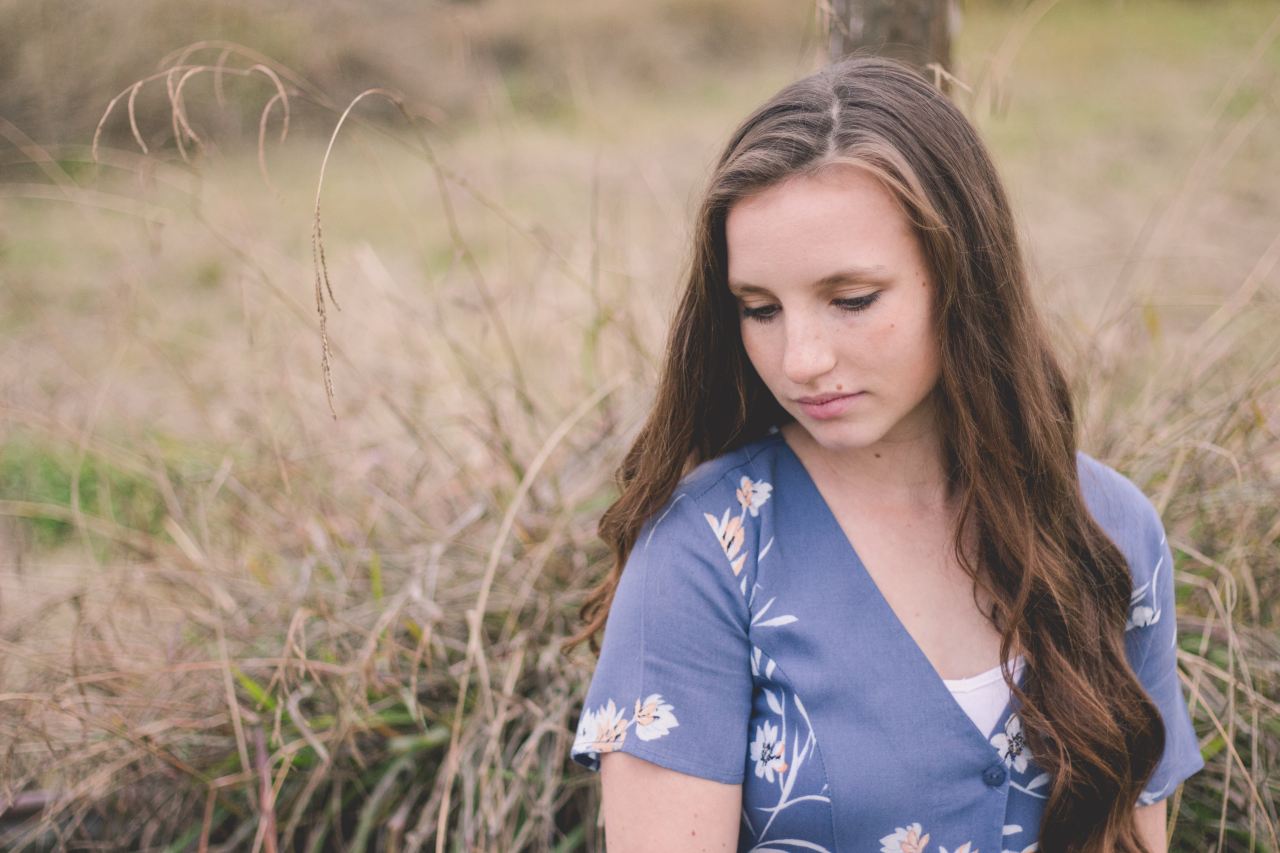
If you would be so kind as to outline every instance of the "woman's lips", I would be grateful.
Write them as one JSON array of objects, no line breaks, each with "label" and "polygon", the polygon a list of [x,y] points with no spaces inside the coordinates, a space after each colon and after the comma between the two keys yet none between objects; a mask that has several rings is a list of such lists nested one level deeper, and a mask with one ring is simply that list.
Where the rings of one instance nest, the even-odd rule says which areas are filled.
[{"label": "woman's lips", "polygon": [[797,401],[807,416],[820,420],[837,417],[849,409],[858,400],[866,396],[866,392],[857,392],[827,399],[822,402],[811,402]]}]

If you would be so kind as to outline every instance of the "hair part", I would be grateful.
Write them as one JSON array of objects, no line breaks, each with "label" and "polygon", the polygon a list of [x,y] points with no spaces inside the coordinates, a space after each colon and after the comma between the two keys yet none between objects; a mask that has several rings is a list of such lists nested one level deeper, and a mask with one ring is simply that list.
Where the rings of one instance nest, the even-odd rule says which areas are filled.
[{"label": "hair part", "polygon": [[1001,633],[1001,660],[1018,645],[1027,662],[1026,690],[1004,675],[1018,701],[1026,746],[1051,779],[1039,840],[1041,851],[1142,851],[1134,820],[1135,804],[1165,748],[1161,718],[1125,658],[1124,634],[1132,577],[1123,555],[1089,513],[1079,484],[1075,416],[1069,386],[1034,306],[1012,213],[992,160],[973,126],[943,94],[905,64],[882,58],[858,57],[838,62],[781,90],[744,120],[723,150],[700,204],[686,286],[677,309],[652,410],[614,475],[620,497],[603,513],[597,532],[613,553],[613,567],[581,607],[582,629],[563,643],[566,650],[587,639],[594,652],[627,557],[644,522],[670,498],[683,475],[698,464],[755,440],[792,419],[767,390],[746,356],[735,302],[728,289],[725,221],[732,204],[782,181],[843,163],[869,170],[902,206],[935,281],[934,323],[941,349],[941,371],[935,393],[949,492],[960,506],[953,544],[960,566],[994,602],[987,616]]}]

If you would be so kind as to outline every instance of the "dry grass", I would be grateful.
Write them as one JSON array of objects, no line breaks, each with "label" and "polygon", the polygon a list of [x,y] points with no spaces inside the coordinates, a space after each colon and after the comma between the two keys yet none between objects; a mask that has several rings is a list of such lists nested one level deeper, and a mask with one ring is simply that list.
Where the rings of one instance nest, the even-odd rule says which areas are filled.
[{"label": "dry grass", "polygon": [[[151,84],[164,87],[170,141],[157,153],[155,116],[128,111],[139,90],[124,87],[107,121],[141,148],[43,146],[0,124],[32,176],[0,185],[3,326],[0,518],[6,519],[0,592],[0,799],[52,791],[41,818],[0,824],[6,848],[601,850],[595,780],[566,761],[590,656],[558,654],[583,594],[605,563],[593,526],[611,494],[609,474],[642,416],[681,263],[690,200],[716,147],[741,112],[798,71],[787,61],[622,103],[589,89],[570,118],[545,123],[511,111],[490,127],[458,128],[392,97],[405,114],[390,124],[363,120],[371,100],[336,102],[268,58],[222,42],[172,56]],[[1178,795],[1173,850],[1276,850],[1280,703],[1280,347],[1275,336],[1280,194],[1258,190],[1259,176],[1276,174],[1277,109],[1263,96],[1280,69],[1269,11],[1236,32],[1231,62],[1210,74],[1149,58],[1153,85],[1116,86],[1115,103],[1140,90],[1160,107],[1099,134],[1096,109],[1043,58],[1096,32],[1050,3],[1038,28],[996,11],[975,15],[958,74],[1010,180],[1039,270],[1040,293],[1077,379],[1085,449],[1130,475],[1161,506],[1178,562],[1182,672],[1209,767]],[[221,156],[187,100],[217,101],[254,77],[267,81],[248,156]],[[333,136],[267,134],[285,115]],[[1168,31],[1204,9],[1169,10]],[[1095,44],[1094,67],[1123,61]],[[1150,146],[1151,127],[1172,137],[1162,149]],[[1132,13],[1102,5],[1121,29]]]}]

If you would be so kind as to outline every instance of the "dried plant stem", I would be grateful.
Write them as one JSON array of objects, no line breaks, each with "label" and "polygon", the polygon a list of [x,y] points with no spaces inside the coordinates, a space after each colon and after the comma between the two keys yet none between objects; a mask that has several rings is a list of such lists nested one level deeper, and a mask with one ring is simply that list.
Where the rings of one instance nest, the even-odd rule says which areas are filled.
[{"label": "dried plant stem", "polygon": [[[495,536],[481,583],[475,606],[467,611],[468,625],[467,653],[459,684],[449,748],[445,762],[442,801],[438,812],[436,846],[436,853],[443,853],[452,787],[460,764],[459,743],[463,713],[472,665],[483,659],[481,625],[487,606],[489,592],[500,560],[520,506],[544,464],[575,425],[601,401],[623,384],[623,377],[614,377],[582,401],[552,432],[529,465],[509,505]],[[482,682],[483,687],[488,687],[487,682]]]},{"label": "dried plant stem", "polygon": [[332,417],[336,420],[338,416],[334,404],[334,392],[330,362],[331,358],[327,328],[327,314],[324,295],[326,291],[335,308],[342,310],[333,294],[324,253],[321,220],[321,200],[328,163],[340,131],[356,105],[366,97],[381,96],[400,107],[401,97],[390,89],[372,88],[359,93],[342,112],[330,136],[322,161],[317,184],[314,211],[312,242],[316,307],[319,319],[321,340],[322,369],[327,401]]}]

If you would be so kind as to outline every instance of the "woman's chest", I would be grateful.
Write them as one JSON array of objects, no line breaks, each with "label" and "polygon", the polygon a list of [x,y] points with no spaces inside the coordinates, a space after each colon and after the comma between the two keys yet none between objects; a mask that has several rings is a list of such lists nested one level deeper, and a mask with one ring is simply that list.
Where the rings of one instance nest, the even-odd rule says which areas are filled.
[{"label": "woman's chest", "polygon": [[[1023,749],[1013,701],[1007,704],[991,731],[980,731],[942,679],[967,676],[991,667],[998,659],[998,635],[978,610],[967,575],[949,582],[918,575],[910,582],[890,581],[881,589],[860,559],[864,551],[886,567],[912,553],[909,548],[860,543],[856,553],[833,520],[782,519],[776,514],[760,524],[756,570],[743,590],[749,611],[754,691],[745,755],[742,848],[794,849],[780,842],[790,839],[817,846],[802,849],[913,851],[919,853],[966,850],[1021,851],[1035,841],[1041,804],[1036,795],[1048,786]],[[912,842],[909,833],[916,822],[923,828]],[[928,833],[931,840],[913,848]]]},{"label": "woman's chest", "polygon": [[[1047,781],[1023,746],[1014,702],[1008,702],[990,731],[981,731],[918,652],[913,653],[873,612],[860,611],[846,626],[833,625],[803,609],[786,611],[769,609],[782,624],[753,628],[752,664],[753,692],[744,768],[741,850],[862,850],[923,853],[1023,850],[1036,842]],[[923,828],[913,837],[909,830],[916,823]]]},{"label": "woman's chest", "polygon": [[[889,616],[905,631],[942,679],[961,679],[983,672],[999,664],[1000,633],[990,619],[990,596],[976,585],[957,558],[949,532],[939,528],[939,523],[923,523],[862,521],[853,523],[838,519],[849,540],[858,542],[856,555],[862,565],[856,566],[852,557],[844,561],[849,572],[864,571],[887,607]],[[839,561],[838,548],[831,559]]]},{"label": "woman's chest", "polygon": [[[742,850],[839,850],[899,853],[1025,853],[1035,845],[1048,781],[1024,748],[1015,696],[1010,698],[989,731],[981,731],[949,691],[943,677],[974,675],[998,660],[998,640],[974,601],[972,581],[959,570],[939,576],[908,575],[902,564],[925,563],[947,549],[946,537],[908,530],[891,539],[878,539],[876,529],[845,531],[805,471],[777,440],[772,454],[761,454],[751,476],[736,478],[735,500],[703,505],[703,516],[716,536],[743,600],[752,687],[747,731],[725,731],[725,738],[743,739]],[[871,573],[885,582],[886,596]],[[1034,677],[1028,666],[1021,679]]]}]

